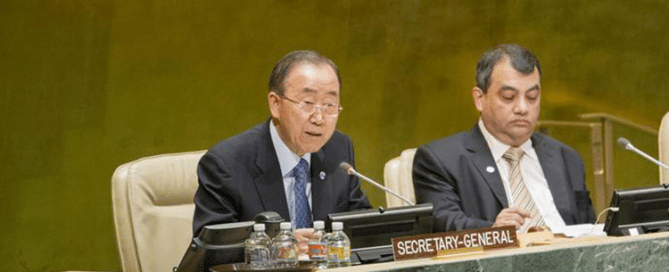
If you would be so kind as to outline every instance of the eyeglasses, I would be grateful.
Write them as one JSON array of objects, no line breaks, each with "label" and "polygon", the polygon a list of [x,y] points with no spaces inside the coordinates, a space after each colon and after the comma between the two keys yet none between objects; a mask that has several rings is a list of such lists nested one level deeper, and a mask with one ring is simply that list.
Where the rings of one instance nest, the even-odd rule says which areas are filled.
[{"label": "eyeglasses", "polygon": [[304,113],[310,115],[314,113],[318,109],[320,109],[322,114],[327,117],[337,117],[343,109],[343,107],[331,103],[319,104],[314,103],[309,101],[303,101],[299,102],[282,95],[279,95],[281,98],[296,104]]}]

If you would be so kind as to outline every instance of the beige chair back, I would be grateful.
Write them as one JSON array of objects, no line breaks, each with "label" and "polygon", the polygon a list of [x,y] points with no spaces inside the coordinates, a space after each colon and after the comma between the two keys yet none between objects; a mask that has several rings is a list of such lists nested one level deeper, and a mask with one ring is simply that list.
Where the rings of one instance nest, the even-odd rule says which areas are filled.
[{"label": "beige chair back", "polygon": [[159,155],[139,159],[119,166],[114,173],[112,179],[112,203],[117,242],[123,271],[129,272],[140,271],[172,271],[173,267],[178,266],[192,238],[192,223],[194,210],[193,197],[198,185],[196,171],[198,162],[205,151],[190,152]]},{"label": "beige chair back", "polygon": [[[669,111],[663,118],[661,122],[658,136],[659,156],[659,160],[666,165],[669,165]],[[663,169],[665,168],[660,167],[660,183],[669,183],[669,170]]]},{"label": "beige chair back", "polygon": [[[410,200],[415,203],[415,199],[414,188],[412,178],[413,159],[417,148],[411,148],[403,151],[399,156],[392,159],[387,162],[384,167],[384,183],[389,189]],[[386,194],[387,207],[393,207],[408,206],[408,204],[391,194],[387,193]]]}]

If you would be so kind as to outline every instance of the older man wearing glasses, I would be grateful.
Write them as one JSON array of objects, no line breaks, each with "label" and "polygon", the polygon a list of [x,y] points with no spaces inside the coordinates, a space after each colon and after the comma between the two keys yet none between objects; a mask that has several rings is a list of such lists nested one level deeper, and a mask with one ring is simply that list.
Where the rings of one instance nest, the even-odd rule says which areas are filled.
[{"label": "older man wearing glasses", "polygon": [[329,213],[342,212],[371,207],[365,195],[361,192],[359,180],[337,169],[342,160],[354,165],[353,147],[349,138],[335,129],[338,117],[342,109],[340,105],[340,77],[338,68],[332,61],[314,51],[294,51],[283,57],[274,68],[270,76],[268,98],[271,118],[250,130],[225,140],[212,147],[201,159],[197,170],[199,185],[195,195],[194,233],[195,237],[205,225],[253,220],[254,216],[265,211],[274,211],[291,222],[299,239],[309,235],[314,220],[325,220]]}]

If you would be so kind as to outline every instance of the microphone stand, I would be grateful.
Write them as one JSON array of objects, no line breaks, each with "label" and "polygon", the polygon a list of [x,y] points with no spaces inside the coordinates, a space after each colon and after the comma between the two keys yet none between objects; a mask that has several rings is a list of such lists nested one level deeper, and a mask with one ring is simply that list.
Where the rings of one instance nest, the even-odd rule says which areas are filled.
[{"label": "microphone stand", "polygon": [[416,204],[411,201],[400,195],[387,188],[386,187],[381,185],[367,177],[361,174],[356,171],[351,167],[347,171],[349,175],[353,174],[361,178],[375,186],[399,198],[409,205],[413,206]]},{"label": "microphone stand", "polygon": [[657,165],[666,169],[669,170],[669,167],[661,162],[643,152],[635,147],[626,139],[622,137],[618,139],[618,142],[624,149],[632,151],[649,160]]}]

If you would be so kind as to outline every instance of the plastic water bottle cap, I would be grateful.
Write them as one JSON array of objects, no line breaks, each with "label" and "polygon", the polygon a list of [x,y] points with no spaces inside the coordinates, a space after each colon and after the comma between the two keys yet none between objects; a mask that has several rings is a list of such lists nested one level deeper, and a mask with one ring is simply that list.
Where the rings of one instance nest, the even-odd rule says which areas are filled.
[{"label": "plastic water bottle cap", "polygon": [[291,228],[291,223],[289,222],[281,222],[280,225],[280,229],[283,230],[290,230]]},{"label": "plastic water bottle cap", "polygon": [[253,226],[254,231],[265,231],[265,225],[261,223],[257,224],[254,224],[254,228]]},{"label": "plastic water bottle cap", "polygon": [[324,225],[325,226],[324,222],[319,220],[320,221],[314,221],[313,224],[315,229],[324,229]]},{"label": "plastic water bottle cap", "polygon": [[332,222],[332,229],[335,230],[343,230],[343,223],[341,222]]}]

